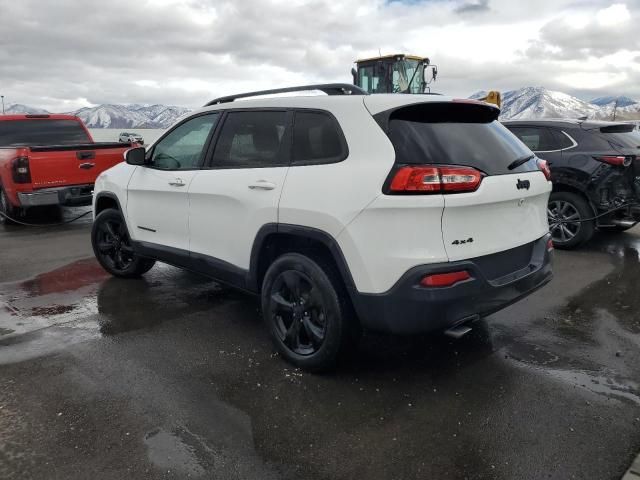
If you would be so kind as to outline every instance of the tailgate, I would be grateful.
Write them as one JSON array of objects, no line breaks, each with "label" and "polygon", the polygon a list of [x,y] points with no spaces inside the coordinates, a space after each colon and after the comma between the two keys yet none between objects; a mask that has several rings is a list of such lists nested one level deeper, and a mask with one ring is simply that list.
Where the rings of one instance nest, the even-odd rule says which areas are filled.
[{"label": "tailgate", "polygon": [[495,175],[484,178],[479,188],[475,192],[452,195],[445,195],[445,206],[442,218],[442,228],[444,245],[450,261],[454,261],[482,256],[506,250],[532,242],[548,233],[547,213],[547,204],[551,187],[542,172],[527,172],[518,174]]},{"label": "tailgate", "polygon": [[466,101],[434,102],[405,106],[390,112],[388,122],[378,114],[377,120],[386,129],[396,152],[396,163],[389,182],[388,193],[401,195],[442,194],[444,205],[441,221],[442,237],[447,256],[452,261],[470,259],[517,248],[540,238],[548,233],[547,204],[551,186],[532,152],[510,132],[496,120],[499,111],[489,105]]},{"label": "tailgate", "polygon": [[131,144],[113,143],[97,143],[96,144],[61,146],[31,147],[29,157],[29,167],[34,188],[43,188],[70,185],[93,184],[99,174],[115,165],[123,160],[123,154],[127,149],[131,148]]}]

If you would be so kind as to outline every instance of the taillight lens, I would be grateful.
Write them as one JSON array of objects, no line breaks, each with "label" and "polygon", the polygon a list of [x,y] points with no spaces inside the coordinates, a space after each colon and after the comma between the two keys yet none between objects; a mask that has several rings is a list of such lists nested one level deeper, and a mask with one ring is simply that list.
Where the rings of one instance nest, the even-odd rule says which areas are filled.
[{"label": "taillight lens", "polygon": [[595,159],[602,162],[612,165],[617,166],[622,166],[626,167],[632,164],[632,157],[618,156],[596,156]]},{"label": "taillight lens", "polygon": [[537,163],[538,167],[544,174],[547,180],[550,181],[551,179],[551,171],[549,165],[547,161],[543,159],[537,159]]},{"label": "taillight lens", "polygon": [[460,282],[468,280],[472,278],[468,271],[459,271],[435,274],[427,275],[420,281],[420,285],[424,287],[447,287],[452,286]]},{"label": "taillight lens", "polygon": [[14,183],[31,183],[31,176],[29,166],[29,161],[28,157],[18,157],[12,161],[12,174]]},{"label": "taillight lens", "polygon": [[483,174],[479,171],[471,167],[453,166],[444,166],[440,167],[428,166],[405,166],[398,169],[395,173],[390,183],[389,187],[390,193],[442,193],[471,192],[477,190],[482,180]]}]

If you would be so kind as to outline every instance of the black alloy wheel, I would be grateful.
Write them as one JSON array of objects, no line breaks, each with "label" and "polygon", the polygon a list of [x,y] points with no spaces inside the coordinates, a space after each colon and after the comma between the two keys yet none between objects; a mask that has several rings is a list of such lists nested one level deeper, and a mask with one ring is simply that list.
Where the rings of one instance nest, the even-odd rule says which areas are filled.
[{"label": "black alloy wheel", "polygon": [[330,370],[334,367],[341,356],[357,340],[359,329],[347,293],[338,274],[330,264],[299,253],[288,253],[279,257],[269,266],[262,283],[262,313],[273,341],[281,356],[298,367],[314,372]]},{"label": "black alloy wheel", "polygon": [[302,272],[294,270],[283,271],[275,280],[270,295],[270,309],[276,332],[283,343],[297,355],[310,355],[318,351],[321,347],[326,335],[326,308],[318,289],[309,277]]},{"label": "black alloy wheel", "polygon": [[139,276],[151,269],[155,262],[151,260],[142,258],[136,255],[124,220],[118,211],[110,209],[102,212],[95,219],[92,230],[92,244],[96,258],[103,267],[112,275],[127,278]]}]

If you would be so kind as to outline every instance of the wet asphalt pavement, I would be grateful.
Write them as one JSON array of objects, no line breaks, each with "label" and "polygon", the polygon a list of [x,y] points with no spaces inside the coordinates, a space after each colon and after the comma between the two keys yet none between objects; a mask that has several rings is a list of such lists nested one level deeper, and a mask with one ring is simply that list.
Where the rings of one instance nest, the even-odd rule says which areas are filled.
[{"label": "wet asphalt pavement", "polygon": [[[457,342],[439,335],[407,338],[368,335],[335,374],[313,375],[294,370],[274,353],[260,319],[256,298],[221,287],[210,280],[164,265],[158,265],[142,280],[126,281],[108,277],[92,258],[89,237],[89,218],[62,228],[0,227],[0,478],[95,479],[150,478],[284,479],[619,479],[640,448],[640,227],[624,234],[600,234],[582,251],[556,253],[554,282],[527,299],[481,322],[470,335]],[[84,210],[65,211],[66,219]]]}]

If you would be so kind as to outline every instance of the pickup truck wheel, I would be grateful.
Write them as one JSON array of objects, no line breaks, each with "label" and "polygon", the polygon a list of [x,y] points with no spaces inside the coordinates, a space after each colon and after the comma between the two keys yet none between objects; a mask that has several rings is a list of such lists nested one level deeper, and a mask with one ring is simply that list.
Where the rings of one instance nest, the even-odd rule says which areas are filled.
[{"label": "pickup truck wheel", "polygon": [[16,209],[10,203],[3,189],[0,187],[0,224],[12,225],[16,224],[12,220],[4,216],[6,215],[9,217],[15,218],[17,214]]},{"label": "pickup truck wheel", "polygon": [[119,211],[112,209],[106,209],[96,217],[92,227],[92,244],[95,255],[98,261],[105,270],[115,276],[125,278],[131,278],[138,277],[150,270],[154,266],[155,261],[139,257],[134,251],[125,222]]},{"label": "pickup truck wheel", "polygon": [[595,230],[595,220],[587,220],[593,218],[594,214],[586,199],[577,194],[566,192],[553,192],[550,197],[547,211],[549,224],[554,246],[559,249],[572,249],[578,247],[592,238]]},{"label": "pickup truck wheel", "polygon": [[325,371],[334,367],[338,359],[352,339],[349,328],[348,309],[344,300],[340,298],[335,284],[325,270],[309,257],[296,253],[284,254],[276,259],[266,272],[262,288],[262,310],[264,318],[275,345],[282,356],[295,365],[309,371]]}]

